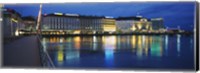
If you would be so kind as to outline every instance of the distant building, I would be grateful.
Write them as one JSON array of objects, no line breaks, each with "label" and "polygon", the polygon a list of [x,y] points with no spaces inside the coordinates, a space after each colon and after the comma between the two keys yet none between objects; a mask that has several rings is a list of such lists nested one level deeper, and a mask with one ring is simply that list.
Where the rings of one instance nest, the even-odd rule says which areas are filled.
[{"label": "distant building", "polygon": [[12,37],[20,35],[19,34],[18,30],[20,30],[18,29],[23,27],[21,26],[22,22],[21,15],[19,13],[12,9],[3,9],[3,29],[2,27],[3,31],[3,36],[6,37]]},{"label": "distant building", "polygon": [[36,31],[36,19],[35,18],[31,16],[26,16],[28,17],[22,17],[23,22],[24,26],[25,27],[20,28],[21,30],[32,31]]},{"label": "distant building", "polygon": [[51,14],[46,14],[42,15],[41,23],[42,31],[58,31],[63,30],[67,33],[71,33],[71,31],[78,30],[80,29],[80,21],[78,17],[78,15],[67,14],[59,13],[53,13]]},{"label": "distant building", "polygon": [[163,19],[161,18],[153,18],[151,19],[152,25],[152,30],[158,30],[165,29],[165,27],[163,23]]},{"label": "distant building", "polygon": [[103,31],[102,19],[106,17],[92,16],[79,16],[80,21],[81,33],[89,33],[90,34],[99,33]]},{"label": "distant building", "polygon": [[145,31],[146,32],[152,30],[152,23],[147,20],[146,18],[141,18],[143,19],[139,19],[141,20],[134,23],[135,25],[134,24],[135,29],[137,32],[141,32]]},{"label": "distant building", "polygon": [[107,17],[103,19],[102,18],[103,31],[106,32],[115,32],[117,28],[115,23],[116,23],[114,18]]},{"label": "distant building", "polygon": [[136,17],[118,17],[120,18],[116,18],[116,25],[118,29],[118,31],[124,32],[128,32],[133,31],[132,27],[136,25],[134,25],[136,21],[137,22],[142,18]]},{"label": "distant building", "polygon": [[91,34],[98,33],[103,31],[103,27],[102,23],[103,25],[102,19],[106,18],[105,17],[97,16],[87,16],[75,14],[70,14],[58,13],[55,13],[51,14],[46,14],[42,15],[42,20],[41,25],[42,23],[41,27],[42,25],[42,31],[63,31],[65,33],[71,33],[75,34],[86,33],[90,34],[91,32]]}]

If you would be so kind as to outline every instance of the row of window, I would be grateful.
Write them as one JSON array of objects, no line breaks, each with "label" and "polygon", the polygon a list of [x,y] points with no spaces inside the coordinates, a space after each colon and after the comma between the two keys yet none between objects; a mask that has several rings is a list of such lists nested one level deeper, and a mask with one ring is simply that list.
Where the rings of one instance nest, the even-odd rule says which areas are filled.
[{"label": "row of window", "polygon": [[44,19],[43,17],[42,24],[43,26],[44,24],[43,28],[52,29],[80,29],[80,27],[92,27],[92,29],[99,29],[101,28],[101,24],[99,23],[100,21],[96,19],[91,19],[93,20],[89,19],[91,20],[87,19],[84,19],[80,21],[78,19],[72,18],[66,18],[60,17],[62,18],[56,17],[45,17]]}]

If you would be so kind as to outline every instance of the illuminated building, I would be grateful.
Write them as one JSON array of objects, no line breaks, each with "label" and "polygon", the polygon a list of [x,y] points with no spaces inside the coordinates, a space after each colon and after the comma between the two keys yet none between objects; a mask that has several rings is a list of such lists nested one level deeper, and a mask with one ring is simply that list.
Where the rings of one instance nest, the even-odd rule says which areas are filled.
[{"label": "illuminated building", "polygon": [[51,14],[44,14],[42,18],[42,31],[64,31],[66,33],[80,34],[81,33],[93,33],[91,34],[98,32],[102,32],[103,28],[102,27],[102,18],[103,18],[105,17],[91,16],[86,16],[75,14],[70,14],[58,13],[55,13]]},{"label": "illuminated building", "polygon": [[134,26],[136,31],[141,32],[145,31],[146,32],[150,30],[152,30],[152,23],[147,20],[146,18],[141,18],[143,19],[139,19],[141,20],[134,23],[136,25]]},{"label": "illuminated building", "polygon": [[80,20],[80,23],[81,27],[80,25],[81,29],[81,33],[86,34],[84,33],[90,34],[101,33],[103,29],[102,26],[102,19],[106,17],[92,16],[79,16]]},{"label": "illuminated building", "polygon": [[153,18],[151,19],[152,25],[152,29],[154,30],[158,30],[165,29],[165,27],[163,23],[163,19],[161,18]]},{"label": "illuminated building", "polygon": [[115,19],[111,18],[104,18],[103,20],[102,18],[103,24],[103,31],[106,32],[115,32],[116,30]]},{"label": "illuminated building", "polygon": [[[118,29],[118,31],[125,32],[135,31],[137,29],[133,26],[136,26],[134,25],[136,21],[137,22],[142,18],[136,17],[118,17],[120,18],[116,18],[116,25]],[[134,28],[135,28],[135,29],[134,30]]]},{"label": "illuminated building", "polygon": [[72,14],[55,13],[54,13],[50,14],[47,15],[47,14],[42,15],[42,20],[41,25],[42,23],[41,27],[42,25],[42,31],[56,31],[65,30],[66,33],[72,33],[72,31],[79,30],[80,28],[80,20],[78,19],[78,15]]},{"label": "illuminated building", "polygon": [[24,26],[24,28],[20,28],[28,31],[35,31],[36,29],[36,21],[34,17],[28,16],[26,17],[22,17]]},{"label": "illuminated building", "polygon": [[20,29],[18,28],[23,28],[23,26],[21,26],[22,22],[21,15],[17,12],[15,10],[9,9],[3,9],[3,36],[6,37],[12,37],[20,35],[19,34],[18,30]]}]

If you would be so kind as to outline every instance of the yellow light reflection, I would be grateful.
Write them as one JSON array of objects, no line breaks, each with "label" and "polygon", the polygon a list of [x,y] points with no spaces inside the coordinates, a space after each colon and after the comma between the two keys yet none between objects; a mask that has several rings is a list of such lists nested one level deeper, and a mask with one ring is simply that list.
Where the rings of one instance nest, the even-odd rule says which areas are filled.
[{"label": "yellow light reflection", "polygon": [[103,42],[105,46],[105,49],[115,49],[116,47],[116,36],[109,36],[104,38],[105,42]]},{"label": "yellow light reflection", "polygon": [[60,64],[63,63],[64,57],[64,55],[63,50],[58,50],[58,55],[57,59]]},{"label": "yellow light reflection", "polygon": [[81,40],[82,39],[78,36],[77,36],[75,37],[74,38],[75,48],[77,49],[81,49],[80,48],[81,44],[80,46]]},{"label": "yellow light reflection", "polygon": [[131,40],[132,44],[132,48],[136,48],[136,36],[132,36],[132,42]]},{"label": "yellow light reflection", "polygon": [[146,57],[148,55],[148,51],[149,43],[149,37],[147,37],[149,36],[145,37],[145,51]]},{"label": "yellow light reflection", "polygon": [[143,52],[142,47],[142,36],[138,36],[138,40],[137,49],[137,56],[140,57],[141,57]]},{"label": "yellow light reflection", "polygon": [[138,49],[142,49],[142,37],[140,36],[138,36]]}]

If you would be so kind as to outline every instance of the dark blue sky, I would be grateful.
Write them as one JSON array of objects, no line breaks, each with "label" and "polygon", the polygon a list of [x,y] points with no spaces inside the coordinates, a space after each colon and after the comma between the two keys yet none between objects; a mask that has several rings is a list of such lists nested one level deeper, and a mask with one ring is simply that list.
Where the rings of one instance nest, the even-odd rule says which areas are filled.
[{"label": "dark blue sky", "polygon": [[[136,16],[137,14],[138,13],[143,16],[147,18],[151,18],[162,17],[164,20],[165,27],[166,26],[170,28],[175,28],[180,25],[181,29],[189,30],[193,30],[194,22],[195,4],[194,2],[151,2],[131,2],[129,3],[77,3],[49,4],[43,4],[43,9],[42,13],[51,13],[55,12],[70,13],[75,13],[85,15],[110,16],[116,17],[123,16]],[[35,16],[35,18],[38,14],[39,6],[39,4],[20,4],[16,5],[5,5],[5,8],[10,8],[14,9],[18,12],[23,16]]]}]

